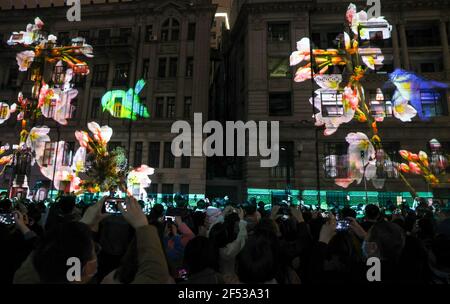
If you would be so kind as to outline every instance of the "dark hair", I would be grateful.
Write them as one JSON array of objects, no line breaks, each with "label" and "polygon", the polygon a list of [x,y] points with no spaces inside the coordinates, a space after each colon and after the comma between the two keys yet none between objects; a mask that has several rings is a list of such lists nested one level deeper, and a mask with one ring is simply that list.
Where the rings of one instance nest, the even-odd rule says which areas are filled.
[{"label": "dark hair", "polygon": [[193,225],[193,230],[192,230],[196,236],[199,232],[199,228],[202,226],[204,226],[206,218],[206,214],[205,212],[197,211],[193,213],[192,217]]},{"label": "dark hair", "polygon": [[9,199],[5,199],[0,201],[0,212],[11,212],[12,208],[12,203]]},{"label": "dark hair", "polygon": [[394,262],[398,261],[402,253],[405,243],[405,237],[403,229],[399,225],[389,222],[377,222],[370,228],[369,233],[368,241],[376,243],[381,259]]},{"label": "dark hair", "polygon": [[282,217],[279,217],[276,221],[280,230],[281,236],[282,234],[283,239],[289,242],[294,241],[298,238],[298,230],[297,221],[295,220],[291,217],[286,218]]},{"label": "dark hair", "polygon": [[263,283],[271,280],[276,277],[278,270],[278,263],[273,246],[269,238],[261,235],[254,235],[248,239],[245,245],[237,257],[237,272],[240,282],[245,283]]},{"label": "dark hair", "polygon": [[93,258],[93,248],[94,244],[92,238],[91,232],[88,226],[79,222],[67,222],[69,223],[60,224],[51,229],[41,238],[33,256],[33,263],[42,283],[68,283],[66,276],[68,268],[66,264],[68,259],[72,257],[76,257],[80,259],[82,267]]},{"label": "dark hair", "polygon": [[380,216],[380,210],[377,205],[372,204],[368,204],[365,208],[365,215],[368,219],[373,220],[377,220]]},{"label": "dark hair", "polygon": [[249,201],[242,203],[242,208],[243,208],[246,215],[253,215],[257,210],[257,208],[256,201],[248,202]]},{"label": "dark hair", "polygon": [[188,269],[190,274],[194,274],[202,271],[205,269],[210,268],[218,271],[218,253],[217,249],[213,246],[212,242],[208,238],[201,236],[197,236],[188,242],[185,248],[184,255],[184,264]]},{"label": "dark hair", "polygon": [[202,199],[198,201],[197,204],[197,208],[200,209],[206,209],[208,206],[208,204]]},{"label": "dark hair", "polygon": [[209,232],[209,238],[218,249],[223,248],[229,243],[228,240],[229,239],[227,226],[223,223],[215,223],[211,228]]},{"label": "dark hair", "polygon": [[59,199],[58,203],[63,214],[70,214],[74,210],[76,203],[76,197],[74,196],[63,196]]},{"label": "dark hair", "polygon": [[160,204],[155,204],[151,210],[149,215],[149,219],[151,220],[155,220],[163,216],[164,212],[164,207]]},{"label": "dark hair", "polygon": [[346,217],[356,218],[357,214],[356,211],[349,207],[345,207],[341,210],[341,214],[342,218],[348,218]]}]

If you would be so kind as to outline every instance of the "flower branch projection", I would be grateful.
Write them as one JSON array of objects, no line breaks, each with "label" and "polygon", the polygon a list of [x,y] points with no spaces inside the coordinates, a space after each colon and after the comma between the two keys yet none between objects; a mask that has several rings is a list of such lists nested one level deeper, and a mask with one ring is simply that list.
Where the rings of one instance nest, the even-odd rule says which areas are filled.
[{"label": "flower branch projection", "polygon": [[[391,37],[392,27],[384,17],[368,18],[367,12],[363,11],[358,12],[355,4],[350,4],[346,13],[346,28],[343,34],[339,35],[336,40],[337,47],[330,49],[314,49],[308,37],[302,38],[297,44],[297,50],[290,55],[290,65],[298,67],[293,81],[302,82],[312,79],[320,88],[315,91],[315,97],[309,100],[315,110],[314,118],[316,126],[324,126],[324,136],[333,135],[342,124],[348,123],[354,120],[369,125],[370,135],[359,132],[347,134],[346,140],[349,144],[348,151],[348,169],[347,176],[335,180],[337,185],[346,188],[355,181],[358,185],[363,179],[372,181],[376,188],[383,188],[385,181],[385,176],[390,175],[402,178],[413,193],[416,192],[401,173],[406,171],[406,166],[398,164],[392,161],[384,150],[378,128],[387,116],[392,116],[403,122],[409,122],[417,116],[425,121],[430,116],[426,109],[422,109],[421,94],[423,90],[431,91],[437,88],[446,88],[446,85],[438,82],[427,81],[412,73],[399,69],[390,74],[388,84],[395,86],[396,90],[391,100],[385,100],[385,93],[382,88],[378,88],[374,97],[368,96],[362,82],[369,71],[378,70],[382,67],[384,59],[380,46],[380,42]],[[433,180],[425,176],[428,182]]]},{"label": "flower branch projection", "polygon": [[[86,43],[83,37],[72,38],[71,45],[58,45],[56,36],[45,34],[43,21],[36,17],[34,24],[28,24],[26,31],[14,32],[6,43],[21,50],[16,56],[19,72],[28,72],[29,80],[34,82],[30,92],[20,92],[16,103],[6,110],[7,114],[2,116],[0,124],[9,119],[11,113],[18,112],[17,119],[22,122],[22,130],[26,129],[28,120],[35,119],[42,115],[47,118],[51,118],[63,125],[67,125],[67,118],[70,118],[74,108],[71,102],[78,95],[78,91],[73,88],[72,80],[75,75],[88,75],[89,67],[83,58],[93,58],[93,47]],[[52,79],[44,79],[45,68],[53,68]]]},{"label": "flower branch projection", "polygon": [[[94,193],[99,191],[106,192],[112,188],[117,187],[122,191],[131,194],[141,194],[145,193],[145,188],[149,186],[151,182],[148,176],[154,174],[154,169],[144,165],[134,169],[129,168],[124,148],[118,147],[112,151],[108,151],[108,143],[113,134],[113,130],[107,126],[100,127],[96,122],[89,122],[88,127],[92,135],[84,131],[76,131],[75,135],[80,145],[80,147],[75,154],[72,167],[73,175],[82,177],[78,181],[78,190]],[[135,186],[138,186],[138,193],[134,192]]]},{"label": "flower branch projection", "polygon": [[[62,125],[66,125],[74,110],[73,99],[77,97],[78,91],[73,88],[72,80],[75,75],[88,75],[89,67],[84,58],[93,58],[93,49],[81,36],[72,40],[70,45],[58,45],[56,36],[46,33],[44,29],[44,22],[39,18],[35,18],[34,24],[28,24],[25,31],[13,32],[7,43],[10,47],[16,47],[19,51],[16,56],[19,71],[28,73],[24,81],[23,91],[18,94],[17,101],[10,106],[6,103],[0,103],[0,125],[11,118],[13,113],[17,113],[16,119],[21,122],[21,128],[19,144],[15,145],[6,145],[2,147],[1,154],[7,154],[0,159],[0,166],[3,166],[2,174],[9,165],[13,167],[13,174],[26,176],[29,165],[38,164],[44,176],[50,179],[58,180],[61,175],[66,179],[70,171],[66,167],[61,170],[54,170],[56,165],[51,164],[51,160],[45,160],[43,156],[46,148],[55,150],[52,155],[56,155],[56,160],[64,150],[65,142],[51,143],[48,134],[50,130],[47,126],[35,127],[40,117],[50,118]],[[52,70],[51,77],[48,77],[48,70]]]}]

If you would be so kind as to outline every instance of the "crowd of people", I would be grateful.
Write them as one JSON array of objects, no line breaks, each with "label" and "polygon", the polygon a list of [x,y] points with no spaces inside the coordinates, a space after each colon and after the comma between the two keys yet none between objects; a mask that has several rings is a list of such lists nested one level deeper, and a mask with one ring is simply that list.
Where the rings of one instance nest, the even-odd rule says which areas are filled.
[{"label": "crowd of people", "polygon": [[[60,196],[54,204],[47,205],[42,202],[12,202],[8,199],[0,200],[0,215],[11,214],[11,222],[0,223],[0,282],[9,284],[70,283],[103,284],[157,283],[162,284],[224,284],[243,283],[272,284],[373,284],[367,280],[368,267],[366,260],[374,256],[380,260],[381,284],[450,284],[450,208],[431,209],[423,200],[413,210],[405,204],[389,213],[373,204],[365,205],[363,218],[357,218],[356,211],[349,207],[321,210],[302,205],[296,206],[283,202],[266,207],[264,203],[253,200],[237,204],[228,201],[225,205],[216,205],[200,199],[194,208],[182,199],[176,199],[173,206],[153,205],[149,212],[144,212],[142,202],[128,196],[124,201],[103,197],[90,206],[77,203],[74,196]],[[80,262],[80,276],[75,280],[69,275],[72,264],[67,262],[74,257]],[[117,214],[108,214],[104,205],[116,202]]]}]

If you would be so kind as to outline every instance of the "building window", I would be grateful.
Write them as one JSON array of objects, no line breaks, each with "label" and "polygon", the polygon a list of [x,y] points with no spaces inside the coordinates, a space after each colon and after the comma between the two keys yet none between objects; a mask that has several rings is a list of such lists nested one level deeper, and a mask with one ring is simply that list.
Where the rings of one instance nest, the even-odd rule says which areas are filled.
[{"label": "building window", "polygon": [[64,66],[61,64],[57,64],[54,66],[52,78],[54,84],[58,84],[60,85],[64,83],[65,77],[66,72]]},{"label": "building window", "polygon": [[193,41],[195,40],[196,28],[196,23],[189,23],[188,28],[188,39],[189,41]]},{"label": "building window", "polygon": [[97,119],[99,117],[100,109],[100,98],[93,98],[91,106],[91,113],[90,117],[93,119]]},{"label": "building window", "polygon": [[5,119],[7,116],[9,112],[9,106],[4,104],[2,104],[2,106],[0,108],[0,119]]},{"label": "building window", "polygon": [[431,24],[429,25],[421,25],[409,26],[406,30],[407,39],[407,43],[409,47],[419,47],[436,46],[440,46],[441,44],[439,26]]},{"label": "building window", "polygon": [[68,32],[59,32],[58,35],[57,39],[57,43],[60,45],[67,45],[71,44],[70,33]]},{"label": "building window", "polygon": [[180,26],[179,21],[173,18],[169,18],[162,24],[161,35],[161,40],[164,41],[178,41],[179,39]]},{"label": "building window", "polygon": [[90,36],[90,31],[88,30],[80,30],[78,33],[78,37],[84,38],[87,44],[88,42],[89,44]]},{"label": "building window", "polygon": [[348,178],[349,161],[347,151],[348,147],[348,143],[326,143],[324,149],[324,166],[325,174],[326,178],[334,179],[335,178]]},{"label": "building window", "polygon": [[106,86],[108,74],[108,68],[109,68],[108,64],[100,64],[98,65],[94,65],[94,70],[92,79],[93,85],[94,86]]},{"label": "building window", "polygon": [[116,97],[114,103],[113,114],[114,112],[114,117],[121,117],[122,107],[122,103],[123,101],[121,97]]},{"label": "building window", "polygon": [[268,60],[268,69],[269,77],[272,78],[286,78],[290,77],[290,67],[289,58],[287,57],[269,57]]},{"label": "building window", "polygon": [[74,154],[75,148],[75,142],[66,142],[64,146],[64,150],[62,156],[63,154],[62,166],[71,166]]},{"label": "building window", "polygon": [[186,156],[182,155],[181,158],[181,168],[190,168],[190,162],[191,158],[190,156]]},{"label": "building window", "polygon": [[289,22],[272,22],[268,24],[268,40],[272,42],[286,42],[290,41],[290,26]]},{"label": "building window", "polygon": [[43,160],[43,165],[45,166],[49,166],[53,165],[54,160],[55,156],[56,143],[52,142],[46,142],[44,147]]},{"label": "building window", "polygon": [[269,115],[272,116],[287,116],[292,115],[292,104],[291,93],[287,92],[285,93],[270,93],[269,96]]},{"label": "building window", "polygon": [[124,63],[122,64],[116,64],[115,68],[114,79],[113,84],[117,86],[124,86],[128,85],[128,80],[130,63]]},{"label": "building window", "polygon": [[335,90],[323,90],[320,95],[321,101],[321,112],[323,117],[338,117],[343,116],[344,112],[343,102],[342,104],[343,97],[342,92],[338,92]]},{"label": "building window", "polygon": [[75,74],[74,76],[73,74],[73,80],[74,86],[80,88],[84,87],[86,80],[86,75],[79,74]]},{"label": "building window", "polygon": [[190,119],[192,115],[192,97],[185,97],[184,102],[183,117],[187,119]]},{"label": "building window", "polygon": [[155,117],[158,118],[163,118],[164,108],[164,97],[157,97],[156,101],[155,110]]},{"label": "building window", "polygon": [[393,108],[392,103],[389,92],[382,92],[380,88],[375,91],[372,91],[368,93],[370,105],[370,114],[375,118],[379,118],[392,117],[393,113]]},{"label": "building window", "polygon": [[78,98],[75,98],[71,100],[71,103],[67,113],[66,112],[65,118],[67,119],[71,119],[76,117],[77,112]]},{"label": "building window", "polygon": [[174,118],[176,113],[175,97],[168,97],[167,100],[167,105],[166,118]]},{"label": "building window", "polygon": [[150,64],[150,60],[148,58],[143,60],[143,65],[141,78],[144,79],[148,79],[149,77]]},{"label": "building window", "polygon": [[100,29],[98,33],[98,43],[101,44],[107,44],[105,43],[109,42],[111,35],[111,29]]},{"label": "building window", "polygon": [[444,104],[444,99],[443,97],[445,94],[431,90],[420,90],[420,94],[422,109],[424,116],[429,117],[435,117],[440,116],[447,115],[447,110]]},{"label": "building window", "polygon": [[148,192],[148,196],[154,198],[156,198],[158,194],[158,184],[152,183],[151,182],[150,188]]},{"label": "building window", "polygon": [[162,191],[163,199],[163,203],[167,204],[168,203],[172,203],[173,201],[173,184],[162,184]]},{"label": "building window", "polygon": [[435,65],[432,63],[421,63],[420,65],[420,69],[421,73],[431,73],[435,72]]},{"label": "building window", "polygon": [[154,168],[159,168],[160,166],[160,142],[150,142],[149,145],[149,153],[148,160],[149,166],[153,167]]},{"label": "building window", "polygon": [[177,75],[178,62],[178,58],[174,57],[171,57],[167,58],[160,58],[159,60],[158,73],[158,77],[161,78],[166,78],[170,77],[171,78],[175,78]]},{"label": "building window", "polygon": [[171,57],[169,60],[169,72],[168,77],[173,78],[175,78],[177,75],[178,62],[178,58],[174,57]]},{"label": "building window", "polygon": [[278,165],[275,167],[271,168],[271,177],[278,178],[286,178],[288,175],[288,171],[290,177],[294,177],[294,172],[295,166],[293,150],[293,142],[280,142],[280,157]]},{"label": "building window", "polygon": [[163,167],[166,168],[174,168],[175,160],[175,158],[171,150],[171,142],[168,142],[164,143],[164,154]]},{"label": "building window", "polygon": [[134,157],[134,161],[133,165],[134,167],[138,167],[142,165],[142,160],[143,146],[143,142],[136,142],[135,145]]},{"label": "building window", "polygon": [[187,57],[186,64],[186,77],[191,77],[193,76],[194,64],[194,58],[192,57]]},{"label": "building window", "polygon": [[180,194],[185,195],[189,195],[189,184],[180,184]]},{"label": "building window", "polygon": [[153,41],[154,39],[153,29],[153,25],[147,25],[146,28],[145,37],[145,41],[148,42]]}]

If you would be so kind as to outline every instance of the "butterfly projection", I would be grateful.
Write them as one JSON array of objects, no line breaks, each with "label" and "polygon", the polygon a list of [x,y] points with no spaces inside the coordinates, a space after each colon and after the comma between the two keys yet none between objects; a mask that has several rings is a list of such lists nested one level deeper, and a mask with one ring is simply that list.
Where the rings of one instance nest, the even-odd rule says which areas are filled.
[{"label": "butterfly projection", "polygon": [[390,80],[395,86],[398,92],[397,96],[402,99],[411,103],[411,104],[417,111],[418,116],[423,120],[429,120],[431,112],[430,107],[423,107],[423,101],[422,101],[424,94],[432,94],[436,92],[436,89],[445,89],[449,86],[447,84],[435,81],[426,80],[422,78],[411,72],[400,69],[396,69],[393,73],[390,74]]},{"label": "butterfly projection", "polygon": [[122,119],[130,119],[134,121],[138,119],[138,117],[149,118],[150,114],[147,108],[141,101],[139,94],[142,90],[146,84],[145,80],[141,79],[136,84],[134,89],[131,88],[127,91],[121,90],[114,90],[106,92],[103,96],[101,101],[102,107],[104,112],[107,111],[114,117]]}]

